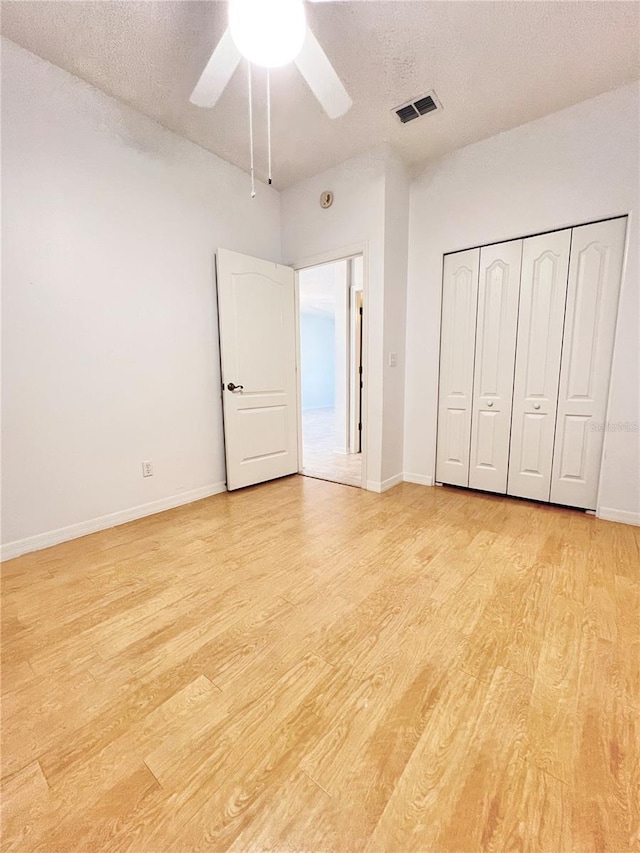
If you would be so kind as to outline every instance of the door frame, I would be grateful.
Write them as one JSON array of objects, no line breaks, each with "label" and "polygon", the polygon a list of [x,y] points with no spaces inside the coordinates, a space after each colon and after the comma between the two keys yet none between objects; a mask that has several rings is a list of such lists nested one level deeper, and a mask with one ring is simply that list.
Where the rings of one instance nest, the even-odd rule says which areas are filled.
[{"label": "door frame", "polygon": [[362,284],[363,304],[362,360],[364,381],[361,418],[363,422],[361,488],[366,490],[367,478],[367,451],[369,431],[367,427],[368,419],[368,348],[369,335],[368,330],[368,244],[364,242],[350,245],[313,256],[301,259],[291,264],[295,272],[294,300],[296,319],[296,366],[297,388],[298,444],[298,473],[302,473],[303,461],[302,400],[301,377],[300,320],[299,270],[352,259],[361,255],[363,259],[363,280]]},{"label": "door frame", "polygon": [[349,289],[349,320],[350,334],[348,360],[349,376],[349,409],[348,416],[349,422],[348,433],[349,453],[362,453],[362,414],[363,408],[362,401],[363,366],[362,366],[364,314],[364,299],[362,286],[356,287],[351,281]]}]

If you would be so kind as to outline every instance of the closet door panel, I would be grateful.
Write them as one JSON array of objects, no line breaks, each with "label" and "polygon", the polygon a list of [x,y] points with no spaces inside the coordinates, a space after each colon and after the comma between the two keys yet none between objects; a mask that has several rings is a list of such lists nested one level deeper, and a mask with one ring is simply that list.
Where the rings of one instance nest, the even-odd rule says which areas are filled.
[{"label": "closet door panel", "polygon": [[456,485],[467,486],[469,481],[469,459],[473,374],[479,262],[480,250],[476,249],[444,256],[440,365],[438,423],[436,462],[436,479],[440,482]]},{"label": "closet door panel", "polygon": [[595,510],[600,467],[611,365],[626,232],[626,217],[579,227],[573,230],[560,380],[556,434],[550,499],[554,502]]},{"label": "closet door panel", "polygon": [[507,492],[512,495],[544,501],[549,501],[559,378],[571,235],[568,229],[523,240],[522,268],[516,352],[513,409]]},{"label": "closet door panel", "polygon": [[522,240],[481,248],[480,259],[471,437],[469,487],[502,493],[506,492],[509,448],[517,321],[521,266]]}]

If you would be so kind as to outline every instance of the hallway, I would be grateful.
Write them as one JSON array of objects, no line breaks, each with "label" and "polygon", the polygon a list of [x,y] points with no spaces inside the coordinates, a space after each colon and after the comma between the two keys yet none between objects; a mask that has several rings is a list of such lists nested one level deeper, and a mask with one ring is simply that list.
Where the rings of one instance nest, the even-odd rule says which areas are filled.
[{"label": "hallway", "polygon": [[303,467],[302,471],[304,475],[360,487],[362,483],[362,454],[347,454],[336,452],[334,448],[335,424],[335,409],[330,408],[303,410]]}]

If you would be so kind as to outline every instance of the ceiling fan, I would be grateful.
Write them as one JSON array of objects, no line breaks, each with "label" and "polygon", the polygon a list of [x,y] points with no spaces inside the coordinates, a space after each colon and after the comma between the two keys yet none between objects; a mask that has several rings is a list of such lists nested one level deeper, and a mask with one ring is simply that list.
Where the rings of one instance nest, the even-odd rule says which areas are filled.
[{"label": "ceiling fan", "polygon": [[210,108],[215,105],[235,71],[242,57],[254,64],[269,68],[278,67],[294,61],[312,91],[328,116],[333,119],[343,115],[352,105],[352,101],[326,54],[306,22],[303,0],[229,0],[229,25],[213,52],[190,97],[190,101],[197,106]]}]

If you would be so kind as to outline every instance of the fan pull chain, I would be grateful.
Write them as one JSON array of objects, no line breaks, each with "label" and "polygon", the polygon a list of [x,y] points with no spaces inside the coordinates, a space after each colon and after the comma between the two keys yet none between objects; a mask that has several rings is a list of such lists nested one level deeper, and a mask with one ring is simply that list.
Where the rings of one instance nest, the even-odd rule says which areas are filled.
[{"label": "fan pull chain", "polygon": [[253,122],[252,84],[252,77],[251,62],[248,60],[248,84],[249,106],[249,122],[250,144],[250,164],[251,186],[251,198],[255,198],[256,194],[255,187],[254,164],[254,145]]},{"label": "fan pull chain", "polygon": [[268,184],[272,185],[272,165],[271,142],[271,101],[270,78],[270,69],[267,67],[267,114],[268,158]]}]

